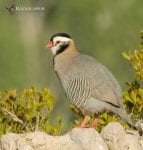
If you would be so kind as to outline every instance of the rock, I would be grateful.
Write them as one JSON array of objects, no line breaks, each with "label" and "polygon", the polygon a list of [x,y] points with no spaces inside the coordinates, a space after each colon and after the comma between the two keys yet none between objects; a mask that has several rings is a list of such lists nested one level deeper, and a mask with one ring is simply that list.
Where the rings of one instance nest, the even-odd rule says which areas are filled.
[{"label": "rock", "polygon": [[101,134],[99,134],[95,129],[91,128],[75,128],[73,129],[69,132],[63,135],[59,136],[52,136],[47,134],[43,132],[38,131],[31,133],[27,133],[19,134],[9,133],[5,135],[3,135],[0,139],[0,150],[143,150],[143,136],[139,136],[138,132],[134,131],[125,131],[123,127],[123,126],[118,123],[114,122],[116,123],[110,123],[102,129]]},{"label": "rock", "polygon": [[52,136],[47,134],[43,132],[35,132],[31,133],[19,134],[10,133],[3,136],[0,141],[1,149],[4,150],[17,150],[15,149],[22,150],[82,150],[84,149],[89,150],[93,150],[96,148],[99,150],[108,150],[108,148],[106,144],[100,136],[98,132],[95,130],[91,128],[90,129],[84,128],[83,129],[79,128],[75,128],[68,133],[62,136]]},{"label": "rock", "polygon": [[141,149],[143,150],[143,136],[142,136],[139,141],[140,146],[141,144]]},{"label": "rock", "polygon": [[122,125],[118,123],[114,122],[116,123],[110,123],[105,127],[103,129],[101,133],[101,135],[104,140],[107,144],[110,150],[143,150],[140,143],[139,142],[141,138],[138,133],[139,132],[133,131],[125,131]]},{"label": "rock", "polygon": [[76,149],[74,150],[79,150],[81,149],[80,145],[77,144],[73,142],[70,138],[71,137],[67,135],[61,136],[51,136],[43,132],[35,132],[31,133],[19,134],[10,133],[6,135],[4,135],[1,139],[1,149],[4,150],[17,150],[15,149],[22,150],[62,150],[71,150]]},{"label": "rock", "polygon": [[90,150],[96,150],[94,149],[101,150],[108,150],[108,147],[107,146],[99,134],[95,129],[91,128],[87,129],[88,128],[74,128],[70,134],[71,139],[76,143],[81,144],[79,145],[83,148],[81,149]]}]

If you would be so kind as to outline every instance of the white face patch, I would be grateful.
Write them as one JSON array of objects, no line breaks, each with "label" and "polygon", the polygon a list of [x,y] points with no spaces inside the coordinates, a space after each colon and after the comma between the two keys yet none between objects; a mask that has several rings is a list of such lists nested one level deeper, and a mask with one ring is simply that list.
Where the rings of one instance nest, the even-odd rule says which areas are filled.
[{"label": "white face patch", "polygon": [[58,36],[54,38],[53,41],[54,46],[51,48],[51,50],[54,56],[55,54],[56,56],[57,51],[60,49],[61,45],[62,45],[69,42],[71,39],[66,37],[64,37]]},{"label": "white face patch", "polygon": [[53,41],[54,42],[61,41],[65,42],[63,41],[70,41],[70,39],[71,38],[58,36],[54,38]]}]

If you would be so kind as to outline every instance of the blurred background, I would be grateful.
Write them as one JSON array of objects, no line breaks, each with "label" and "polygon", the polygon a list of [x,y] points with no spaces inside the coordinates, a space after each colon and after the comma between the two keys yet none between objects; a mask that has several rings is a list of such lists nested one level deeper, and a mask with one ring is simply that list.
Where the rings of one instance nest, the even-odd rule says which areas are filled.
[{"label": "blurred background", "polygon": [[[0,1],[0,90],[10,89],[15,88],[19,90],[33,86],[36,86],[38,89],[47,88],[53,93],[56,103],[53,113],[54,116],[61,115],[66,125],[69,125],[74,116],[69,108],[69,104],[65,96],[62,88],[54,73],[52,63],[52,55],[50,50],[45,50],[45,46],[51,35],[57,32],[65,32],[70,34],[76,42],[79,51],[92,56],[108,67],[118,80],[122,88],[126,89],[125,82],[133,79],[134,75],[129,65],[122,57],[122,51],[126,52],[135,48],[138,44],[140,40],[140,32],[143,27],[143,1],[129,0],[122,0],[118,1],[110,0],[107,2],[99,0],[77,0],[68,1],[62,0],[45,0],[41,1],[37,0],[7,0],[3,1]],[[44,10],[32,11],[18,11],[12,9],[17,7],[33,8],[37,7],[44,8]]]}]

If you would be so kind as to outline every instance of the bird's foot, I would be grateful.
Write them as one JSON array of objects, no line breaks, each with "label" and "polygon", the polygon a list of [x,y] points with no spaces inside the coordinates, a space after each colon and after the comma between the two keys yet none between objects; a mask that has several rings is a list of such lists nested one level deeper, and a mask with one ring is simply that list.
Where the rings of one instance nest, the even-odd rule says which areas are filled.
[{"label": "bird's foot", "polygon": [[79,128],[89,128],[91,126],[89,125],[88,124],[89,119],[90,121],[90,116],[86,115],[84,118],[84,119],[81,125],[77,126]]},{"label": "bird's foot", "polygon": [[88,123],[83,121],[81,125],[77,126],[80,128],[95,128],[97,126],[98,118],[95,118],[93,122],[91,123],[93,124],[86,124]]}]

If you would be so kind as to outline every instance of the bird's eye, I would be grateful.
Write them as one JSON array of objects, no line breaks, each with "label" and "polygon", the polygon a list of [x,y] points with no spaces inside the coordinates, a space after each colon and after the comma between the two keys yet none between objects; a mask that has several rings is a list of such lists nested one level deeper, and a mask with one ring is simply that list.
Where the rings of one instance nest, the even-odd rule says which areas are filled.
[{"label": "bird's eye", "polygon": [[57,40],[56,45],[61,42],[62,41],[58,41]]}]

